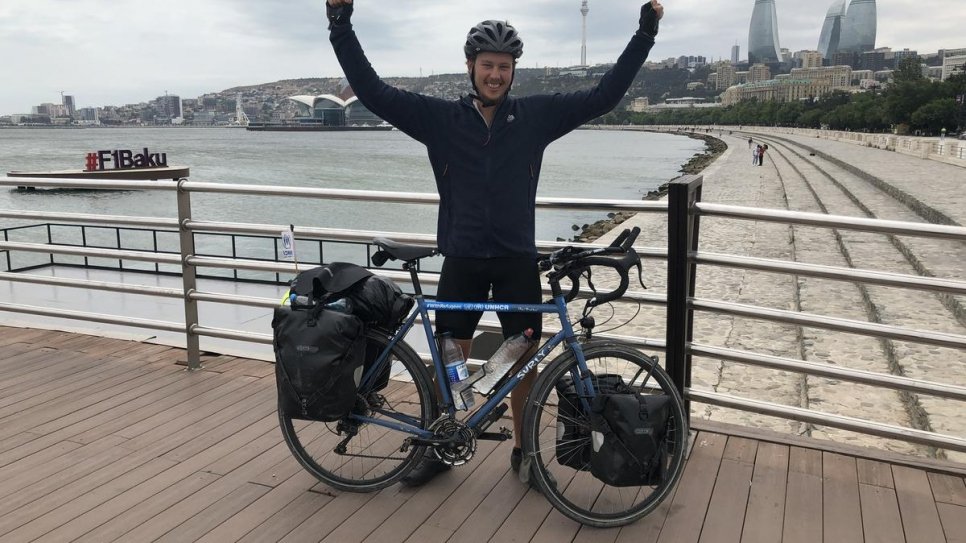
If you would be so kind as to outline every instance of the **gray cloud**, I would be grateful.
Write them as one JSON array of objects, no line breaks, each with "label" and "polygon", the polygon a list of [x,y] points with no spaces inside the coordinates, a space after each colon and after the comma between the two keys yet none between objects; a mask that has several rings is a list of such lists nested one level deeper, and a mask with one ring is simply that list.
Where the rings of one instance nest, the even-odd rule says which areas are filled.
[{"label": "gray cloud", "polygon": [[[76,95],[79,107],[140,102],[170,91],[188,97],[236,86],[286,78],[336,76],[341,73],[327,40],[322,0],[168,0],[161,4],[151,0],[3,0],[0,4],[0,114],[28,112],[31,105],[58,101],[60,90]],[[355,26],[374,65],[384,76],[459,72],[462,68],[461,44],[469,27],[485,18],[506,18],[520,29],[525,41],[524,66],[566,66],[580,61],[580,0],[509,0],[428,2],[421,0],[356,0]],[[651,59],[685,55],[727,58],[736,40],[744,56],[753,0],[665,0],[667,13]],[[966,47],[966,3],[961,0],[879,0],[878,46],[908,47],[924,53],[952,47]],[[590,0],[588,23],[588,58],[593,62],[613,62],[636,27],[640,3],[626,1]],[[814,48],[829,1],[777,0],[781,45],[793,51]]]}]

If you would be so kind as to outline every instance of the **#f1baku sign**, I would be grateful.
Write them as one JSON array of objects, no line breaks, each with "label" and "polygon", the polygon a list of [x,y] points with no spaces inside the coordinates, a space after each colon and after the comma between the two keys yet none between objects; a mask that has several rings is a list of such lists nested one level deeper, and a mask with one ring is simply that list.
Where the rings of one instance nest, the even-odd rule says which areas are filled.
[{"label": "#f1baku sign", "polygon": [[142,152],[136,153],[130,150],[102,150],[87,153],[85,171],[97,171],[113,169],[152,168],[167,167],[166,153],[150,153],[149,149],[145,147]]}]

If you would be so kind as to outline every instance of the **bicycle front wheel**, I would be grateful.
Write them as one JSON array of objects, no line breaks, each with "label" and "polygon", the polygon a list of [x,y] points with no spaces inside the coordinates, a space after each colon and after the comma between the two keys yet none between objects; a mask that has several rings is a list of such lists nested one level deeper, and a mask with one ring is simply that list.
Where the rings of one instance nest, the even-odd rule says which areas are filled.
[{"label": "bicycle front wheel", "polygon": [[634,392],[641,395],[667,395],[670,399],[669,418],[661,451],[662,464],[652,485],[642,486],[612,486],[597,479],[592,473],[586,456],[579,456],[578,451],[590,452],[591,438],[589,414],[565,394],[558,394],[558,382],[580,376],[580,370],[575,355],[569,350],[550,363],[540,375],[528,399],[523,428],[523,448],[530,467],[530,477],[534,477],[545,497],[564,515],[583,524],[603,528],[625,525],[641,518],[656,508],[675,486],[683,470],[688,428],[682,401],[668,374],[651,358],[629,346],[615,343],[592,344],[583,347],[588,369],[592,371],[595,391],[601,390],[601,376],[619,375]]},{"label": "bicycle front wheel", "polygon": [[[425,429],[435,420],[438,409],[424,363],[410,346],[400,341],[393,347],[384,363],[374,371],[379,377],[358,392],[357,406],[351,415],[337,422],[324,422],[301,420],[279,413],[281,432],[292,453],[303,467],[321,481],[337,489],[356,492],[369,492],[387,487],[405,475],[423,456],[426,447],[409,447],[406,452],[401,452],[401,447],[410,434],[380,425],[358,421],[352,415],[359,415],[376,420],[396,423],[401,422]],[[388,347],[389,335],[385,331],[371,330],[367,333],[366,360],[373,360]]]}]

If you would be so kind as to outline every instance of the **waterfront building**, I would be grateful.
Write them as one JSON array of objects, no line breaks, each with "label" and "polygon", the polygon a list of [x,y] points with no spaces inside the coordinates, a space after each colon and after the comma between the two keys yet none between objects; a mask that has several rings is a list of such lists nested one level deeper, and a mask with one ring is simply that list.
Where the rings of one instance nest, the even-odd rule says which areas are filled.
[{"label": "waterfront building", "polygon": [[155,100],[158,113],[158,117],[161,119],[170,120],[183,118],[183,111],[180,96],[176,95],[171,95],[165,94],[164,96],[160,96]]},{"label": "waterfront building", "polygon": [[62,105],[64,106],[66,113],[68,117],[74,117],[76,112],[74,96],[70,95],[63,95],[62,100]]},{"label": "waterfront building", "polygon": [[875,45],[877,22],[876,0],[850,0],[842,26],[838,51],[860,53],[874,49]]},{"label": "waterfront building", "polygon": [[289,100],[297,104],[300,110],[300,116],[295,120],[317,123],[329,126],[374,125],[382,124],[383,120],[375,115],[359,102],[357,97],[352,96],[345,100],[336,95],[326,94],[317,96],[303,95],[288,97]]},{"label": "waterfront building", "polygon": [[[715,88],[719,90],[728,88],[736,83],[736,72],[735,67],[728,62],[719,62],[715,64],[716,76],[714,83]],[[712,84],[710,80],[708,84]]]},{"label": "waterfront building", "polygon": [[820,81],[828,87],[829,91],[834,90],[846,90],[851,86],[852,76],[852,70],[851,66],[842,65],[838,66],[834,66],[810,68],[798,68],[792,69],[790,74],[792,79],[800,79],[814,81]]},{"label": "waterfront building", "polygon": [[739,62],[740,51],[740,47],[737,43],[731,47],[731,63],[736,66]]},{"label": "waterfront building", "polygon": [[962,55],[958,56],[949,56],[944,58],[943,62],[941,80],[945,81],[952,76],[958,74],[966,73],[966,55]]},{"label": "waterfront building", "polygon": [[771,79],[771,72],[768,66],[764,64],[754,64],[749,69],[747,77],[747,82],[752,83],[763,81]]},{"label": "waterfront building", "polygon": [[822,66],[824,57],[819,51],[809,50],[803,50],[795,53],[794,56],[795,63],[797,68],[814,68]]},{"label": "waterfront building", "polygon": [[898,68],[903,60],[906,58],[915,58],[919,56],[916,50],[903,49],[902,51],[895,51],[893,54],[893,68]]},{"label": "waterfront building", "polygon": [[774,0],[756,0],[751,20],[749,34],[749,44],[748,59],[750,64],[758,63],[777,62],[781,60],[781,51],[779,40],[776,5]]},{"label": "waterfront building", "polygon": [[638,97],[633,99],[629,105],[627,106],[627,110],[631,112],[642,112],[646,111],[649,105],[649,99],[646,97]]},{"label": "waterfront building", "polygon": [[826,58],[839,51],[838,50],[842,26],[846,13],[846,0],[835,0],[830,7],[827,13],[821,32],[817,49],[822,56]]}]

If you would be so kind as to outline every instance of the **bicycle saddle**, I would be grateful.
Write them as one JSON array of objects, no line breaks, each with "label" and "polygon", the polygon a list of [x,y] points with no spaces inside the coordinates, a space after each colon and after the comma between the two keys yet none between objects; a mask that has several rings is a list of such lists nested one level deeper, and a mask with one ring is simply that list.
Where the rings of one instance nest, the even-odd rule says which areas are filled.
[{"label": "bicycle saddle", "polygon": [[376,238],[372,241],[393,260],[411,261],[426,257],[432,256],[438,253],[437,247],[432,247],[403,244],[386,238]]}]

